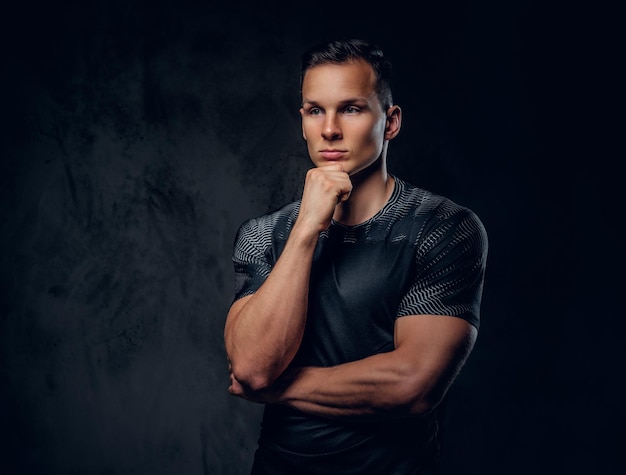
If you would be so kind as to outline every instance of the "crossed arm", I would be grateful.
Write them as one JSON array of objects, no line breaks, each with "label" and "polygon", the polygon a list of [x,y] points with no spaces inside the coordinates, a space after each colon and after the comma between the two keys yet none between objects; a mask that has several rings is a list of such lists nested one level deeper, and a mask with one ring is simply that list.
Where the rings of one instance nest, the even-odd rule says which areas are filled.
[{"label": "crossed arm", "polygon": [[327,228],[337,201],[346,200],[352,187],[348,178],[338,167],[316,168],[308,173],[299,215],[283,251],[266,280],[256,293],[242,298],[233,303],[226,319],[224,338],[231,371],[229,393],[255,402],[284,404],[314,414],[333,417],[391,416],[426,413],[436,406],[441,400],[471,351],[477,335],[476,329],[463,319],[442,315],[414,315],[397,318],[394,330],[394,350],[332,367],[289,367],[301,343],[306,324],[309,280],[313,255],[320,231]]},{"label": "crossed arm", "polygon": [[256,293],[237,300],[230,309],[225,326],[225,342],[231,371],[229,392],[236,396],[262,403],[281,403],[315,415],[334,417],[373,416],[391,417],[402,415],[427,413],[440,402],[471,351],[477,336],[477,330],[463,319],[444,315],[412,315],[397,318],[394,330],[394,349],[390,352],[378,354],[359,360],[331,367],[314,367],[288,368],[300,345],[306,324],[310,264],[315,243],[294,229],[284,250],[269,276]]},{"label": "crossed arm", "polygon": [[283,374],[271,385],[253,390],[241,382],[231,373],[230,393],[257,402],[285,404],[309,413],[329,417],[377,416],[390,417],[427,413],[440,402],[472,349],[477,333],[475,328],[460,318],[437,315],[416,315],[398,318],[395,327],[396,347],[392,351],[371,356],[360,360],[331,367],[307,367],[290,369]]}]

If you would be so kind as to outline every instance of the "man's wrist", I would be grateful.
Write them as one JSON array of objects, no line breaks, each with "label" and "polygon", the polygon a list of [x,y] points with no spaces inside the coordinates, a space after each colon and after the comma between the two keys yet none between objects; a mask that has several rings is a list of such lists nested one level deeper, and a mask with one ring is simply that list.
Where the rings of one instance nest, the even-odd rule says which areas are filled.
[{"label": "man's wrist", "polygon": [[290,233],[289,240],[306,247],[314,247],[316,245],[321,231],[318,230],[301,222],[296,221]]}]

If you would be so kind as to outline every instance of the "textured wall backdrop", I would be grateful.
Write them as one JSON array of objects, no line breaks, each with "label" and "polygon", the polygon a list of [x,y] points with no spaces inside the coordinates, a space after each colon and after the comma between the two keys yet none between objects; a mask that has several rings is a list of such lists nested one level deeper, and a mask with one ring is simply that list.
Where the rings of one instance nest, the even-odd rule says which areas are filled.
[{"label": "textured wall backdrop", "polygon": [[[560,71],[582,52],[573,26],[553,27],[563,11],[527,2],[427,2],[435,5],[377,9],[334,2],[283,6],[242,2],[105,0],[89,2],[30,2],[8,8],[2,20],[1,268],[0,367],[0,472],[8,474],[246,474],[255,444],[261,407],[231,397],[221,332],[232,294],[231,248],[236,229],[242,221],[297,198],[309,161],[299,132],[298,54],[313,42],[336,36],[366,36],[382,43],[397,66],[396,98],[406,114],[403,131],[390,148],[390,170],[415,184],[446,195],[476,210],[487,226],[491,244],[481,332],[475,351],[449,396],[445,474],[614,473],[614,450],[625,429],[617,422],[624,410],[610,399],[612,362],[619,361],[617,336],[624,322],[606,328],[596,316],[612,316],[615,282],[595,277],[597,238],[590,247],[589,226],[595,235],[610,227],[608,213],[590,205],[589,195],[609,202],[601,165],[590,159],[583,170],[573,158],[593,141],[569,132],[570,113],[589,106],[576,87],[587,79],[581,67],[570,77]],[[618,242],[609,232],[601,241],[605,250]]]}]

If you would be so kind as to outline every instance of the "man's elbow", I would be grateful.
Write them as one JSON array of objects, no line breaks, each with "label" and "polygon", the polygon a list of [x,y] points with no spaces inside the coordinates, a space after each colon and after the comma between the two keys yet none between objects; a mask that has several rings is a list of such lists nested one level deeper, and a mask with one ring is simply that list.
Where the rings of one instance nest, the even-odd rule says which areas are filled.
[{"label": "man's elbow", "polygon": [[229,348],[227,343],[227,352],[229,364],[229,370],[231,374],[237,381],[240,384],[248,390],[253,391],[260,391],[270,386],[275,380],[277,376],[273,377],[270,371],[272,368],[265,368],[252,358],[233,347]]},{"label": "man's elbow", "polygon": [[423,416],[431,412],[438,404],[434,402],[428,398],[424,397],[420,397],[414,399],[408,406],[408,414],[418,416]]},{"label": "man's elbow", "polygon": [[441,402],[443,395],[440,390],[434,389],[427,383],[416,378],[404,381],[400,386],[392,403],[401,414],[408,415],[422,416],[429,413]]},{"label": "man's elbow", "polygon": [[231,364],[231,372],[234,378],[244,387],[248,390],[254,392],[262,391],[270,387],[275,382],[276,378],[254,366],[247,366]]}]

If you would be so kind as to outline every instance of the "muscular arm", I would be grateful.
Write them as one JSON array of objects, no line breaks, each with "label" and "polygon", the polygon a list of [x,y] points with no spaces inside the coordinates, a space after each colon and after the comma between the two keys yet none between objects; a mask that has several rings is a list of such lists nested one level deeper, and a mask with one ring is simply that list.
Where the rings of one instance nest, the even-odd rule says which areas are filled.
[{"label": "muscular arm", "polygon": [[292,234],[280,258],[265,282],[255,294],[240,299],[232,305],[227,317],[225,328],[225,344],[232,372],[236,375],[238,380],[252,389],[260,389],[272,383],[291,361],[300,344],[306,321],[309,275],[315,240],[303,235]]},{"label": "muscular arm", "polygon": [[306,323],[309,280],[313,255],[320,232],[328,227],[337,202],[348,198],[352,186],[348,175],[342,171],[340,166],[333,165],[309,170],[306,179],[299,214],[282,253],[266,280],[255,294],[241,298],[232,305],[227,316],[224,334],[226,349],[233,376],[247,390],[258,391],[272,384],[290,363],[299,348]]},{"label": "muscular arm", "polygon": [[272,390],[259,393],[246,392],[236,379],[231,379],[230,393],[259,402],[274,402],[288,405],[309,413],[328,417],[379,416],[385,417],[427,413],[440,402],[471,351],[477,335],[476,329],[464,320],[448,316],[420,315],[397,318],[395,330],[396,345],[394,351],[375,355],[356,361],[328,368],[312,367],[299,368],[285,374]]}]

